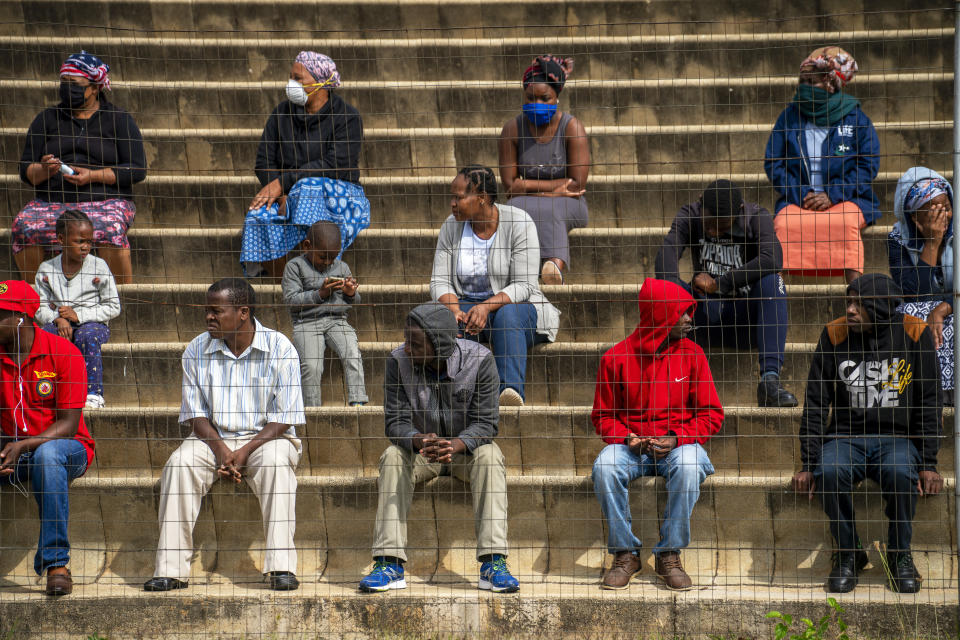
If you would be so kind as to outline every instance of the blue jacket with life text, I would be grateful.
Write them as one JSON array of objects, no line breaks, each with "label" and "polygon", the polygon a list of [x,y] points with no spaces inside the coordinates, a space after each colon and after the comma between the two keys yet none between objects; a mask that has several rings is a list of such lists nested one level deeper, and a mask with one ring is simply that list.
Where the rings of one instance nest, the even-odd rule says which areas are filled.
[{"label": "blue jacket with life text", "polygon": [[[870,120],[858,106],[849,113],[838,123],[829,127],[829,132],[820,152],[823,189],[833,203],[853,202],[861,209],[866,224],[871,225],[880,218],[879,201],[872,188],[872,182],[878,174],[880,145],[876,130]],[[790,204],[801,206],[804,198],[811,189],[809,171],[810,152],[806,146],[805,125],[807,121],[795,104],[790,103],[779,116],[766,145],[764,169],[779,196],[774,215]]]}]

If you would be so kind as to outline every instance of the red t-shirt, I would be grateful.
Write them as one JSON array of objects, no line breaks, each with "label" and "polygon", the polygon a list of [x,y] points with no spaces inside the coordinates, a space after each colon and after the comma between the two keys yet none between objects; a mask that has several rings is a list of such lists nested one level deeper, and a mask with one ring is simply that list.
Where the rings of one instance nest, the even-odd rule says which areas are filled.
[{"label": "red t-shirt", "polygon": [[[5,354],[0,354],[0,426],[4,436],[24,438],[39,435],[56,422],[58,409],[81,409],[85,406],[87,391],[87,376],[85,362],[79,349],[69,341],[36,327],[32,348],[22,367],[18,367],[12,358]],[[87,453],[88,469],[94,458],[95,441],[90,437],[81,413],[79,425],[75,438],[84,445]]]}]

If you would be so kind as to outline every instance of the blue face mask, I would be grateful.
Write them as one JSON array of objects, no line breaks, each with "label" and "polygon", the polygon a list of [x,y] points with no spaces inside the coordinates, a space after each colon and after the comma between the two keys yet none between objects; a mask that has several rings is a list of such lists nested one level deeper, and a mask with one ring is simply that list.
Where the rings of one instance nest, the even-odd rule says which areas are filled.
[{"label": "blue face mask", "polygon": [[534,103],[525,103],[522,107],[522,112],[530,122],[536,126],[544,126],[550,122],[557,110],[558,104]]}]

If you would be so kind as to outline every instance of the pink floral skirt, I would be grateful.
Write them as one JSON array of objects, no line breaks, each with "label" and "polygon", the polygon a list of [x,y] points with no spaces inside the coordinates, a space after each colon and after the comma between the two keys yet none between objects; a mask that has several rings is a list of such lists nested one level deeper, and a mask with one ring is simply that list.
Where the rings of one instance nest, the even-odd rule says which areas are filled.
[{"label": "pink floral skirt", "polygon": [[135,217],[136,208],[133,202],[125,199],[116,198],[102,201],[71,203],[54,203],[37,200],[30,201],[16,217],[12,226],[13,252],[19,254],[25,247],[39,245],[44,247],[49,251],[59,251],[60,247],[56,237],[55,224],[60,215],[68,209],[80,210],[91,219],[94,229],[94,243],[110,245],[120,248],[130,248],[127,232]]}]

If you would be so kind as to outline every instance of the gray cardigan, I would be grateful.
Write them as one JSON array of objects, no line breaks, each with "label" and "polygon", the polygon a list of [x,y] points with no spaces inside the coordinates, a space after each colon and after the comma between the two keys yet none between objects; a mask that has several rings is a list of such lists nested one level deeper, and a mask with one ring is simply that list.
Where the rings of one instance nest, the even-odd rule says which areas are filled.
[{"label": "gray cardigan", "polygon": [[328,277],[337,277],[346,278],[352,275],[347,264],[338,259],[322,271],[317,270],[304,254],[287,262],[284,271],[281,284],[284,303],[288,306],[293,323],[298,324],[328,316],[337,316],[346,317],[352,305],[360,303],[361,297],[359,291],[352,297],[347,297],[340,291],[335,291],[325,300],[320,298],[319,291]]},{"label": "gray cardigan", "polygon": [[[499,225],[488,257],[488,276],[494,293],[505,293],[514,303],[531,302],[537,311],[537,333],[546,336],[551,343],[556,340],[560,322],[560,311],[548,301],[539,288],[540,256],[539,240],[534,222],[525,211],[508,205],[496,204],[499,214]],[[451,215],[445,221],[440,230],[434,260],[430,288],[431,298],[436,301],[444,294],[455,294],[459,300],[465,297],[456,274],[457,261],[460,243],[465,223],[459,222]]]}]

